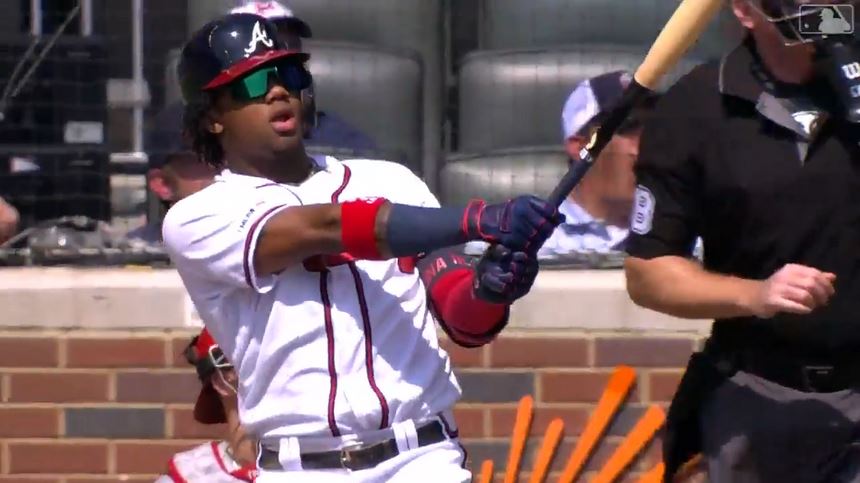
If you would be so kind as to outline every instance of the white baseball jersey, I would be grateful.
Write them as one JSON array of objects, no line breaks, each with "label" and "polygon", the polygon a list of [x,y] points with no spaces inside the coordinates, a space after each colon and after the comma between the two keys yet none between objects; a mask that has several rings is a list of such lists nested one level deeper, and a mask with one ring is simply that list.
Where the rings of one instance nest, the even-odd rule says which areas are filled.
[{"label": "white baseball jersey", "polygon": [[278,184],[265,179],[223,171],[209,187],[177,203],[166,215],[163,232],[168,251],[203,321],[238,371],[240,416],[243,424],[254,436],[269,438],[310,435],[338,436],[385,428],[393,423],[413,419],[428,419],[452,407],[462,394],[446,352],[439,347],[434,316],[429,311],[425,288],[415,267],[402,261],[351,261],[342,257],[329,257],[328,268],[313,267],[308,264],[292,266],[273,276],[256,276],[252,262],[260,231],[271,216],[291,207],[381,196],[400,204],[437,207],[439,203],[421,180],[403,166],[387,162],[367,160],[339,161],[330,157],[314,158],[319,170],[300,185]]}]

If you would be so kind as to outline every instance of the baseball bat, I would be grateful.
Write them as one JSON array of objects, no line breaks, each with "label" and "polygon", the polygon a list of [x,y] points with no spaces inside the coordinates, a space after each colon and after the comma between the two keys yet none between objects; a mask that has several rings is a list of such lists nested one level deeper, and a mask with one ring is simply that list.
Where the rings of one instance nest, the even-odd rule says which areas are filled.
[{"label": "baseball bat", "polygon": [[663,480],[665,469],[663,462],[658,463],[642,476],[638,482],[639,483],[661,483]]},{"label": "baseball bat", "polygon": [[659,81],[678,61],[695,42],[718,11],[724,0],[682,0],[655,40],[642,62],[636,70],[631,81],[621,98],[610,110],[605,122],[592,133],[589,142],[580,152],[580,162],[573,163],[547,200],[554,206],[559,206],[572,190],[581,180],[636,104],[657,87]]},{"label": "baseball bat", "polygon": [[482,463],[480,475],[478,479],[479,483],[493,483],[493,477],[494,465],[493,460],[486,460]]},{"label": "baseball bat", "polygon": [[506,469],[503,481],[505,483],[516,483],[518,479],[520,466],[525,449],[526,441],[528,437],[532,420],[534,400],[532,396],[526,395],[521,399],[517,410],[511,444],[507,461]]},{"label": "baseball bat", "polygon": [[590,483],[611,483],[615,481],[652,438],[656,432],[663,424],[665,420],[665,412],[658,406],[651,406],[640,419],[621,444]]},{"label": "baseball bat", "polygon": [[633,385],[635,378],[635,371],[627,366],[618,366],[611,377],[594,411],[589,419],[572,452],[560,478],[558,483],[573,483],[585,464],[614,415]]},{"label": "baseball bat", "polygon": [[682,482],[689,479],[701,469],[704,463],[702,453],[698,453],[686,462],[677,470],[673,476],[673,481]]},{"label": "baseball bat", "polygon": [[556,418],[552,420],[547,429],[541,446],[538,452],[532,471],[529,483],[544,483],[557,448],[561,438],[564,424],[561,418]]}]

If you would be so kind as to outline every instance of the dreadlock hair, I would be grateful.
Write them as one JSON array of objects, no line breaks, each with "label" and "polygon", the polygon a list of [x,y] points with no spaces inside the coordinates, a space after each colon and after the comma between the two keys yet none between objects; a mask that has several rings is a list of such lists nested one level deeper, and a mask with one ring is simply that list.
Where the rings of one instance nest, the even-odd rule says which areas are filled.
[{"label": "dreadlock hair", "polygon": [[197,155],[200,161],[216,168],[221,168],[224,163],[224,152],[217,135],[209,131],[207,127],[207,118],[215,103],[215,96],[209,92],[203,92],[201,96],[196,99],[186,103],[183,115],[183,129],[190,138],[193,150]]}]

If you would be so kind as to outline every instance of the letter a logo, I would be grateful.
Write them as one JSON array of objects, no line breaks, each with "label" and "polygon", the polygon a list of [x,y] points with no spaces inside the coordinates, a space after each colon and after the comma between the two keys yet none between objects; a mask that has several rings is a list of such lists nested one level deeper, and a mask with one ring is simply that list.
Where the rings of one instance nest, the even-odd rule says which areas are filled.
[{"label": "letter a logo", "polygon": [[267,47],[273,47],[273,42],[268,36],[266,31],[258,20],[255,24],[252,33],[252,37],[247,48],[245,49],[245,53],[250,55],[258,49],[257,44],[261,42]]}]

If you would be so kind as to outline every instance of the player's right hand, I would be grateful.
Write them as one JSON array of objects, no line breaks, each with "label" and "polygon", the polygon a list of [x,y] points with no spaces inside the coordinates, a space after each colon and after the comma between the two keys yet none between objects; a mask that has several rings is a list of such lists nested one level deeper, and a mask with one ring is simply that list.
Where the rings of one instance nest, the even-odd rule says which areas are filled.
[{"label": "player's right hand", "polygon": [[818,270],[814,268],[797,264],[787,264],[761,283],[754,297],[751,308],[755,316],[762,318],[769,318],[781,312],[799,314],[807,314],[819,307],[826,305],[835,292],[834,283],[836,278],[835,274]]},{"label": "player's right hand", "polygon": [[495,304],[510,304],[529,293],[539,271],[539,265],[536,256],[521,252],[513,252],[502,245],[491,245],[485,252],[475,267],[475,277],[473,289],[476,298]]},{"label": "player's right hand", "polygon": [[463,228],[469,240],[480,240],[503,245],[512,251],[535,253],[551,235],[555,227],[564,221],[564,216],[558,212],[557,208],[546,201],[534,196],[520,196],[502,203],[488,205],[482,200],[472,200],[464,213]]}]

